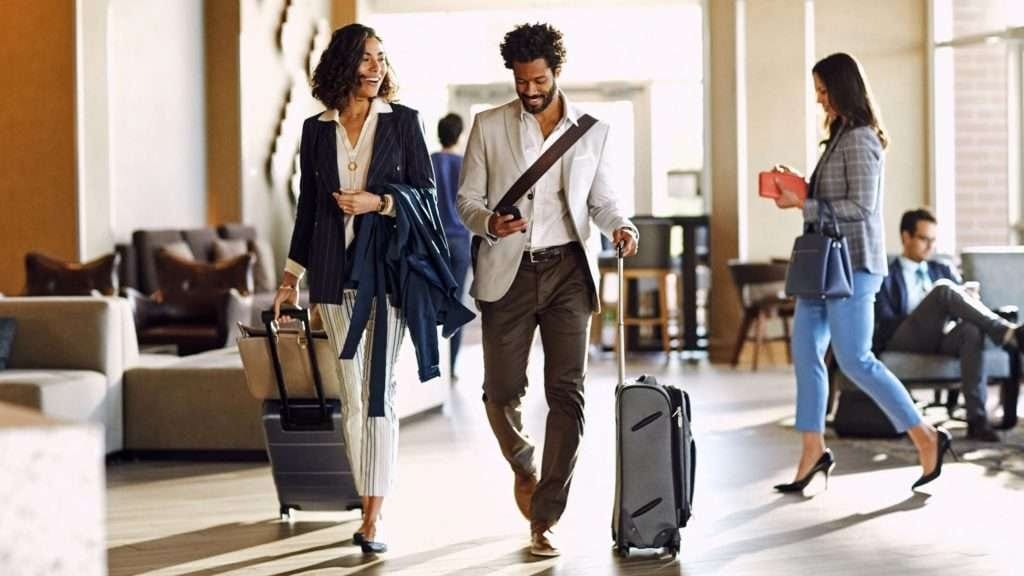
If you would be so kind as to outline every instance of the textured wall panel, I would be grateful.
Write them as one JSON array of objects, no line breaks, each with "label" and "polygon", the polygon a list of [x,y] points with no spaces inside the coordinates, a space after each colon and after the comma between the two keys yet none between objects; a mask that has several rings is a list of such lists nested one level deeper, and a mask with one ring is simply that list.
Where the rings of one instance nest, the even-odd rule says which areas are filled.
[{"label": "textured wall panel", "polygon": [[274,246],[278,269],[282,268],[293,220],[294,204],[298,191],[297,157],[303,120],[323,108],[310,94],[309,79],[322,51],[330,40],[330,3],[325,0],[241,0],[240,79],[242,170],[242,219],[258,227],[260,235],[270,240]]}]

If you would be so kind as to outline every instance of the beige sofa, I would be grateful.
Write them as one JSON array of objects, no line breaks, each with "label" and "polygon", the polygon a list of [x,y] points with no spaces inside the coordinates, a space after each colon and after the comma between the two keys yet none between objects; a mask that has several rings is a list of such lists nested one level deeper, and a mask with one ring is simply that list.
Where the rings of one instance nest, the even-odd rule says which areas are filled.
[{"label": "beige sofa", "polygon": [[[250,396],[236,346],[185,357],[139,353],[131,307],[126,299],[102,297],[0,297],[0,316],[15,317],[17,328],[8,370],[0,370],[0,401],[35,409],[48,416],[75,422],[90,422],[104,426],[106,454],[125,450],[135,453],[177,453],[264,450],[260,402]],[[398,396],[397,413],[401,419],[443,406],[450,388],[447,370],[448,340],[441,339],[442,377],[427,383],[418,383],[414,350],[410,338],[405,339],[396,370],[403,389]]]},{"label": "beige sofa", "polygon": [[[246,385],[244,371],[237,346],[180,358],[164,366],[141,366],[128,369],[124,376],[125,450],[136,454],[163,455],[187,455],[192,452],[255,451],[263,452],[265,448],[261,419],[262,403],[251,396]],[[395,370],[401,387],[397,397],[396,412],[401,420],[442,407],[451,392],[448,371],[448,339],[440,339],[442,376],[426,383],[418,382],[415,354],[411,339],[405,338]]]},{"label": "beige sofa", "polygon": [[260,418],[261,403],[249,395],[239,354],[236,347],[210,351],[178,359],[164,366],[141,366],[129,369],[125,375],[124,397],[125,415],[125,449],[130,452],[170,452],[264,450],[264,441]]},{"label": "beige sofa", "polygon": [[0,401],[35,409],[46,415],[69,421],[95,423],[104,426],[105,453],[117,452],[123,448],[122,381],[125,368],[139,363],[132,312],[126,300],[118,298],[94,297],[0,297],[0,317],[14,317],[18,322],[8,369],[0,371]]}]

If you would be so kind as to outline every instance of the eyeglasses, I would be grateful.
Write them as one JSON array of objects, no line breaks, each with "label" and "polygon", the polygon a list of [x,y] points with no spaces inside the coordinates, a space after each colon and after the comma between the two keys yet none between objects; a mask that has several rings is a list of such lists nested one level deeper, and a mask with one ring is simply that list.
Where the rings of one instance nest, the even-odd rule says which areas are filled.
[{"label": "eyeglasses", "polygon": [[936,237],[930,237],[914,234],[914,238],[924,243],[929,246],[933,245],[936,241]]}]

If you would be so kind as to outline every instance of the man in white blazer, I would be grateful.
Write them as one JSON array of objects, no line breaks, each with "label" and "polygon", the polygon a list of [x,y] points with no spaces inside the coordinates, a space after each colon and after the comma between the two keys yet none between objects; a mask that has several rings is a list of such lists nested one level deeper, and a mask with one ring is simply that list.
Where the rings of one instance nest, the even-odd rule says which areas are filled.
[{"label": "man in white blazer", "polygon": [[[548,24],[520,25],[506,35],[500,49],[506,67],[513,72],[518,99],[477,115],[467,144],[458,196],[459,215],[471,233],[482,238],[476,259],[471,292],[481,311],[484,357],[484,402],[489,420],[503,454],[515,472],[514,495],[521,512],[531,523],[531,553],[542,556],[559,555],[547,533],[564,512],[584,424],[584,387],[590,317],[597,308],[597,257],[601,240],[591,221],[630,256],[637,252],[637,229],[620,211],[613,188],[607,151],[608,125],[598,121],[537,182],[516,205],[522,217],[495,214],[492,209],[522,173],[570,127],[577,124],[582,113],[558,90],[557,81],[565,54],[561,33]],[[521,401],[527,386],[526,368],[531,344],[539,326],[545,356],[545,392],[549,407],[545,443],[539,477],[534,457],[534,445],[522,430]]]}]

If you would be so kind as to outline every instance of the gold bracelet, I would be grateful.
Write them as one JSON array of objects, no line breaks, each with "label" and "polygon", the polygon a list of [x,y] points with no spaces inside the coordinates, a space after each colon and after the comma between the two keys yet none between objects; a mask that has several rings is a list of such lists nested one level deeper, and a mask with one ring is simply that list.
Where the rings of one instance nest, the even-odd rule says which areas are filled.
[{"label": "gold bracelet", "polygon": [[297,290],[297,286],[292,286],[285,284],[283,284],[279,286],[278,290],[284,290],[282,289],[293,290]]}]

